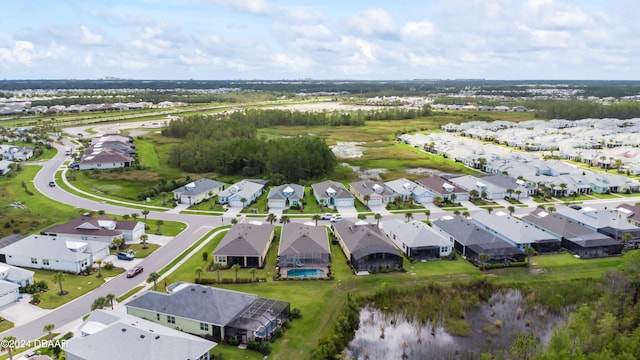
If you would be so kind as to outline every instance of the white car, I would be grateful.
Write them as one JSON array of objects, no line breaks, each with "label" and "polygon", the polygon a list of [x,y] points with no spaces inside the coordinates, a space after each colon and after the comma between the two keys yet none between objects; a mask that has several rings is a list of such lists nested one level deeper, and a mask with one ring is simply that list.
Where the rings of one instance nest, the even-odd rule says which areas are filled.
[{"label": "white car", "polygon": [[343,219],[344,218],[340,215],[335,215],[331,217],[330,221],[333,222],[337,222]]},{"label": "white car", "polygon": [[321,214],[320,217],[321,220],[328,220],[333,219],[331,218],[335,215],[330,213],[324,213],[326,214]]}]

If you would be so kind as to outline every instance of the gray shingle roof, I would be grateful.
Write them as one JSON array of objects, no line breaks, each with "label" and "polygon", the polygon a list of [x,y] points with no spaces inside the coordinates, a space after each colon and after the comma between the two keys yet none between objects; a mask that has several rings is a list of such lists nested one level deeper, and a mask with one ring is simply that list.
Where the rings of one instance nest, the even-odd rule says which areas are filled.
[{"label": "gray shingle roof", "polygon": [[388,253],[398,255],[398,251],[394,245],[387,238],[381,231],[376,224],[357,225],[348,219],[344,219],[332,225],[337,233],[339,234],[352,256],[357,259],[371,254],[380,253]]},{"label": "gray shingle roof", "polygon": [[234,224],[217,246],[213,253],[214,256],[218,255],[225,256],[259,256],[263,254],[265,249],[269,246],[271,239],[270,237],[275,227],[270,224],[263,224],[259,225],[251,223]]},{"label": "gray shingle roof", "polygon": [[204,193],[207,193],[224,185],[224,183],[206,178],[201,178],[177,189],[173,191],[175,195],[180,196],[193,196]]},{"label": "gray shingle roof", "polygon": [[314,190],[321,198],[325,198],[329,197],[326,191],[330,188],[336,192],[334,198],[337,199],[345,198],[346,199],[353,199],[353,195],[347,190],[343,184],[335,181],[328,180],[320,183],[316,183],[311,185]]},{"label": "gray shingle roof", "polygon": [[581,239],[593,242],[598,239],[607,243],[611,241],[618,242],[605,235],[598,233],[560,215],[556,214],[552,214],[542,209],[536,209],[522,218],[525,221],[536,225],[552,233],[564,238],[569,239],[573,242],[579,242]]},{"label": "gray shingle roof", "polygon": [[529,244],[539,242],[544,242],[556,239],[550,235],[534,227],[528,223],[507,215],[492,215],[485,211],[478,211],[471,214],[474,222],[482,226],[488,227],[517,244]]},{"label": "gray shingle roof", "polygon": [[300,185],[294,184],[285,184],[275,187],[271,188],[268,195],[268,199],[285,199],[288,197],[283,194],[288,187],[293,193],[292,195],[287,198],[297,200],[304,198],[304,187]]},{"label": "gray shingle roof", "polygon": [[487,231],[474,224],[461,216],[456,216],[452,217],[448,217],[439,219],[432,222],[434,227],[438,227],[456,239],[460,243],[466,246],[474,244],[497,242],[506,243],[505,241],[498,237],[498,236]]},{"label": "gray shingle roof", "polygon": [[137,308],[145,310],[208,323],[220,326],[226,326],[248,307],[260,298],[257,295],[193,284],[182,283],[177,285],[174,291],[169,294],[151,291],[145,293],[128,303],[127,307]]},{"label": "gray shingle roof", "polygon": [[283,225],[279,246],[278,255],[282,256],[286,255],[309,254],[330,254],[329,242],[327,233],[327,229],[323,226],[312,226],[295,223],[291,223]]}]

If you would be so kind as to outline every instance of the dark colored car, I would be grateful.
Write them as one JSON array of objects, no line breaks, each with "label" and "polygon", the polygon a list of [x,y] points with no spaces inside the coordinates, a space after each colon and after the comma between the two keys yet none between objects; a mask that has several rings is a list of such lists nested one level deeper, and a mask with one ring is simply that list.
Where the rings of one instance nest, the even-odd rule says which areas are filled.
[{"label": "dark colored car", "polygon": [[135,277],[137,275],[143,272],[143,268],[140,266],[135,266],[127,271],[126,277],[129,278]]},{"label": "dark colored car", "polygon": [[131,251],[127,251],[129,252],[118,252],[117,254],[117,258],[121,260],[129,260],[127,261],[133,260],[135,256],[135,252]]},{"label": "dark colored car", "polygon": [[48,187],[55,187],[56,185],[54,181],[50,181],[48,185],[50,186]]}]

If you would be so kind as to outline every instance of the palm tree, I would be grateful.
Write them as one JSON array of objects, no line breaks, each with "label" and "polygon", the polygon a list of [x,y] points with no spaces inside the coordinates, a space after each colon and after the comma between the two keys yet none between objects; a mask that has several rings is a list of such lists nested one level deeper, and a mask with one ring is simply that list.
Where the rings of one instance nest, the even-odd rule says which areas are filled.
[{"label": "palm tree", "polygon": [[137,219],[139,216],[139,214],[137,213],[132,213],[131,216],[133,219],[133,221],[137,221]]},{"label": "palm tree", "polygon": [[358,219],[362,220],[366,220],[367,216],[363,213],[359,213],[357,217]]},{"label": "palm tree", "polygon": [[468,211],[463,211],[462,214],[462,216],[466,217],[464,218],[469,218],[470,216],[470,212]]},{"label": "palm tree", "polygon": [[560,183],[559,185],[562,190],[562,196],[565,196],[566,194],[567,184],[565,183]]},{"label": "palm tree", "polygon": [[122,216],[123,220],[128,221],[130,217],[130,216],[129,214],[125,214]]},{"label": "palm tree", "polygon": [[380,220],[382,219],[382,215],[380,213],[376,213],[374,216],[374,220],[375,219],[377,223],[375,224],[379,225]]},{"label": "palm tree", "polygon": [[366,194],[363,198],[365,202],[365,205],[368,206],[368,202],[370,199],[370,195]]},{"label": "palm tree", "polygon": [[485,253],[481,253],[478,257],[478,260],[482,266],[482,271],[485,272],[486,264],[488,264],[490,262],[491,258],[489,254]]},{"label": "palm tree", "polygon": [[210,201],[210,209],[214,208],[213,207],[213,192],[211,191],[209,191],[208,194]]},{"label": "palm tree", "polygon": [[61,291],[57,294],[61,296],[66,294],[66,293],[63,289],[62,283],[66,278],[66,274],[62,272],[56,272],[52,277],[52,281],[57,282],[59,286],[60,290]]},{"label": "palm tree", "polygon": [[221,270],[225,269],[225,266],[219,263],[215,263],[212,267],[213,270],[217,271],[217,279],[218,285],[220,282],[220,270]]},{"label": "palm tree", "polygon": [[553,213],[557,210],[556,209],[554,206],[549,206],[547,209],[548,212]]},{"label": "palm tree", "polygon": [[255,282],[255,274],[257,269],[255,268],[251,268],[249,271],[252,276],[252,282]]},{"label": "palm tree", "polygon": [[461,214],[460,210],[457,209],[453,211],[453,214],[456,215],[456,216]]},{"label": "palm tree", "polygon": [[406,212],[408,213],[405,213],[406,222],[408,222],[413,218],[413,214],[410,212]]},{"label": "palm tree", "polygon": [[514,194],[514,189],[507,189],[506,191],[510,198],[512,198],[513,192]]},{"label": "palm tree", "polygon": [[232,269],[235,273],[235,283],[238,283],[238,272],[240,269],[240,265],[238,264],[234,264],[232,267]]},{"label": "palm tree", "polygon": [[515,207],[513,206],[508,206],[508,208],[507,208],[511,216],[512,216],[515,211]]},{"label": "palm tree", "polygon": [[203,270],[201,267],[197,267],[195,271],[197,276],[197,279],[200,280],[201,276],[201,274]]},{"label": "palm tree", "polygon": [[238,222],[237,218],[232,218],[231,221],[232,224],[234,225],[238,223]]},{"label": "palm tree", "polygon": [[456,194],[451,194],[450,197],[449,197],[452,204],[455,204],[455,201],[457,198]]},{"label": "palm tree", "polygon": [[157,233],[160,234],[161,234],[161,227],[164,223],[164,221],[162,220],[158,220],[156,221],[157,229]]},{"label": "palm tree", "polygon": [[285,215],[283,215],[280,219],[280,223],[283,224],[291,223],[289,222],[291,221],[289,217]]},{"label": "palm tree", "polygon": [[481,195],[481,198],[486,199],[487,197],[487,193],[486,191],[482,191],[480,195]]},{"label": "palm tree", "polygon": [[533,248],[530,246],[529,246],[524,249],[524,253],[527,257],[527,267],[530,267],[531,265],[531,257],[537,254],[537,251]]},{"label": "palm tree", "polygon": [[102,277],[101,270],[101,266],[103,262],[103,260],[102,259],[98,259],[94,262],[98,265],[98,272],[97,277],[100,278]]},{"label": "palm tree", "polygon": [[91,310],[103,309],[107,304],[107,301],[105,297],[99,297],[95,299],[91,306]]},{"label": "palm tree", "polygon": [[431,212],[428,208],[425,212],[425,215],[427,216],[427,220],[428,222],[431,214]]},{"label": "palm tree", "polygon": [[485,209],[487,210],[490,215],[493,210],[493,208],[489,207]]},{"label": "palm tree", "polygon": [[145,231],[147,228],[147,217],[149,213],[149,210],[145,210],[147,209],[143,210],[140,212],[144,215]]},{"label": "palm tree", "polygon": [[315,214],[312,218],[312,220],[316,221],[315,222],[316,227],[318,224],[318,222],[321,218],[319,214]]},{"label": "palm tree", "polygon": [[517,196],[517,200],[519,201],[519,198],[522,193],[522,191],[520,190],[516,190],[515,192]]},{"label": "palm tree", "polygon": [[[277,220],[277,216],[273,213],[269,213],[267,216],[266,221],[267,221],[271,224]],[[317,221],[316,224],[317,226]]]},{"label": "palm tree", "polygon": [[624,233],[621,237],[621,239],[625,247],[626,248],[631,240],[633,240],[633,235],[630,233]]},{"label": "palm tree", "polygon": [[478,198],[480,195],[478,191],[474,189],[473,189],[469,192],[469,197],[470,195],[471,199],[478,199]]},{"label": "palm tree", "polygon": [[167,193],[165,192],[161,192],[160,195],[163,201],[162,205],[164,206],[166,205],[166,201]]},{"label": "palm tree", "polygon": [[48,335],[50,341],[53,341],[53,334],[52,332],[55,328],[55,324],[45,324],[43,328],[43,332],[46,332]]},{"label": "palm tree", "polygon": [[153,272],[149,274],[148,281],[153,281],[154,285],[154,291],[157,291],[157,281],[160,277],[159,273]]},{"label": "palm tree", "polygon": [[108,301],[112,310],[114,309],[114,304],[115,294],[111,293],[110,293],[106,295],[105,296],[105,300]]},{"label": "palm tree", "polygon": [[140,238],[142,245],[142,249],[146,249],[148,248],[147,244],[148,236],[147,234],[142,234],[140,237]]},{"label": "palm tree", "polygon": [[124,244],[124,239],[122,238],[117,238],[113,240],[112,241],[112,245],[116,247],[117,251],[120,251],[120,247]]},{"label": "palm tree", "polygon": [[12,336],[7,336],[2,339],[1,346],[0,345],[1,350],[5,350],[9,353],[8,354],[10,360],[13,360],[13,355],[14,345],[17,340],[16,337]]}]

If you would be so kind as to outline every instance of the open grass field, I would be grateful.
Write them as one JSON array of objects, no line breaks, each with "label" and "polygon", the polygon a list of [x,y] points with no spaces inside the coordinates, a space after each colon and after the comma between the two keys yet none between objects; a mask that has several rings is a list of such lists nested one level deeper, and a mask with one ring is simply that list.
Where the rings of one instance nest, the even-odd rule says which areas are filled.
[{"label": "open grass field", "polygon": [[[77,215],[77,211],[72,207],[49,199],[38,192],[33,185],[32,181],[36,173],[40,170],[40,166],[31,165],[29,166],[24,166],[24,170],[20,172],[13,178],[5,176],[0,178],[0,212],[2,215],[0,218],[0,237],[6,236],[12,233],[18,233],[26,235],[36,232],[50,226],[55,223],[68,220]],[[17,208],[10,205],[15,202],[19,202],[27,208]]]}]

